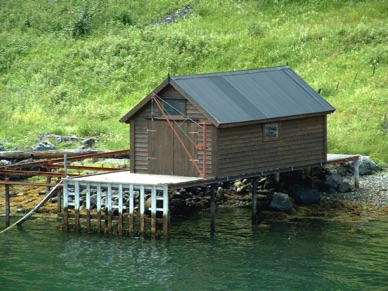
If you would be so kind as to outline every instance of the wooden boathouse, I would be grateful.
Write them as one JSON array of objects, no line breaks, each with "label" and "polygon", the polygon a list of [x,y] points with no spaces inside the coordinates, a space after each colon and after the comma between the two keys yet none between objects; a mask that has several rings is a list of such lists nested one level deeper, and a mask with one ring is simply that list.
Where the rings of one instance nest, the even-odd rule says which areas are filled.
[{"label": "wooden boathouse", "polygon": [[259,173],[287,171],[295,169],[322,165],[326,162],[327,146],[326,116],[336,110],[316,92],[288,66],[273,68],[171,77],[170,76],[124,116],[119,120],[130,125],[131,164],[130,168],[133,173],[157,174],[199,177],[206,179],[215,179],[229,177],[254,176]]},{"label": "wooden boathouse", "polygon": [[[120,234],[126,222],[131,233],[134,227],[133,218],[135,214],[140,221],[138,229],[144,233],[144,215],[146,207],[146,196],[151,197],[151,232],[155,234],[157,212],[163,213],[163,233],[168,233],[169,209],[169,189],[197,185],[214,185],[220,182],[243,178],[253,178],[270,174],[321,166],[327,162],[327,143],[326,116],[336,110],[288,66],[271,68],[181,76],[169,76],[156,88],[119,120],[130,125],[130,172],[115,173],[78,178],[64,178],[63,211],[64,224],[67,228],[69,217],[74,218],[75,227],[79,229],[79,218],[85,217],[90,220],[91,195],[97,195],[97,201],[104,199],[105,214],[104,218],[109,231],[114,223]],[[79,211],[81,193],[86,193],[86,214],[80,216]],[[256,214],[256,187],[254,182],[252,213]],[[97,202],[97,221],[101,224],[101,202]],[[214,214],[214,187],[212,187],[211,210]],[[134,195],[140,196],[139,203],[135,210]],[[112,222],[112,214],[116,209],[116,221]],[[69,208],[73,208],[76,212],[68,214]]]},{"label": "wooden boathouse", "polygon": [[91,221],[97,222],[97,230],[121,233],[125,231],[133,233],[135,228],[142,234],[145,230],[146,211],[150,212],[150,231],[155,234],[158,217],[162,221],[164,234],[168,234],[170,190],[192,186],[211,185],[211,197],[212,229],[214,229],[215,185],[220,182],[246,178],[252,179],[252,216],[256,217],[256,200],[257,178],[265,175],[323,166],[328,163],[338,163],[355,160],[355,174],[358,169],[358,156],[335,156],[327,154],[327,116],[336,110],[288,66],[261,69],[167,77],[164,81],[121,118],[121,122],[129,125],[130,163],[130,171],[125,171],[80,177],[63,177],[62,209],[58,213],[66,230],[73,224],[76,230],[83,228],[91,230]]}]

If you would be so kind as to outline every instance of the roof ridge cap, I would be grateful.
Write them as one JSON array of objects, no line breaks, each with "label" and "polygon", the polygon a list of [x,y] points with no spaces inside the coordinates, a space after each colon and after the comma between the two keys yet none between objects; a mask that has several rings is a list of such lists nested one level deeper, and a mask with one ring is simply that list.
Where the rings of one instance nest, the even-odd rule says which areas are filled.
[{"label": "roof ridge cap", "polygon": [[205,73],[175,76],[170,76],[171,79],[175,79],[192,78],[190,79],[197,78],[203,78],[215,76],[235,75],[236,74],[251,74],[261,72],[274,71],[287,69],[291,69],[289,66],[285,65],[284,66],[268,67],[264,68],[252,69],[239,70],[222,72]]}]

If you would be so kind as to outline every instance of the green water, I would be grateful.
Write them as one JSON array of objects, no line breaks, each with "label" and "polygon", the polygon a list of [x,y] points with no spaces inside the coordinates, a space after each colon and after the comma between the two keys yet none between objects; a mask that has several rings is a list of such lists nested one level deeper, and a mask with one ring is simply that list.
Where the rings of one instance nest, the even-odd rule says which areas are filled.
[{"label": "green water", "polygon": [[[306,221],[294,223],[275,223],[268,229],[251,228],[249,210],[240,209],[232,210],[217,210],[216,221],[216,231],[213,237],[210,233],[210,219],[207,211],[192,220],[174,221],[171,228],[171,235],[169,239],[149,239],[122,237],[111,237],[84,234],[64,233],[56,228],[56,222],[39,219],[27,221],[20,230],[16,228],[0,236],[0,290],[388,290],[388,218],[368,222],[350,223],[315,221]],[[0,218],[0,226],[4,226],[4,218]]]}]

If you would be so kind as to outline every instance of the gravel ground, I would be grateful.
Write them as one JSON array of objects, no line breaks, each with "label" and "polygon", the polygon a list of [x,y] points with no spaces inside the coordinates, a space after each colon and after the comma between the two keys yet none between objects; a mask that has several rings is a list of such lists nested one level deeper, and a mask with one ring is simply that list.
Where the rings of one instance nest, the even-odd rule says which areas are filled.
[{"label": "gravel ground", "polygon": [[338,201],[346,202],[350,204],[362,205],[371,206],[377,208],[388,208],[388,167],[382,171],[375,174],[371,175],[360,176],[360,187],[354,189],[354,191],[346,193],[340,193],[322,194],[321,200],[325,202]]}]

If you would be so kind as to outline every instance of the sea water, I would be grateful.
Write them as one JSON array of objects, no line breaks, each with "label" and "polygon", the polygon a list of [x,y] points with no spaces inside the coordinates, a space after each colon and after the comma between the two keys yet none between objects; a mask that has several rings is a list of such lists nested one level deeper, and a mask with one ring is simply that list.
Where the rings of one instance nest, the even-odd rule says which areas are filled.
[{"label": "sea water", "polygon": [[[296,222],[277,222],[265,228],[252,227],[248,209],[217,209],[215,233],[210,232],[210,213],[206,211],[191,219],[172,220],[169,239],[159,239],[64,232],[58,229],[56,221],[39,218],[26,221],[21,228],[14,228],[0,235],[0,290],[271,290],[388,290],[388,217],[365,222],[348,222],[317,220],[303,220]],[[4,217],[0,217],[0,227],[4,227]]]}]

